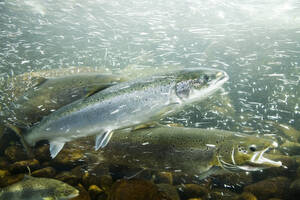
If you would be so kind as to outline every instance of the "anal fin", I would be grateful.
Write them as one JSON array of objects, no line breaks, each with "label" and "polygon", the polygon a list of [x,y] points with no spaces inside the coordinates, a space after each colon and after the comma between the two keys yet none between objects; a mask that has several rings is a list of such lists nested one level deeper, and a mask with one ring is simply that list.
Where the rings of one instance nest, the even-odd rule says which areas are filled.
[{"label": "anal fin", "polygon": [[106,131],[104,132],[103,132],[96,136],[95,150],[98,150],[100,148],[104,148],[108,143],[111,137],[112,137],[113,131]]},{"label": "anal fin", "polygon": [[50,154],[52,159],[56,157],[59,152],[60,152],[63,147],[65,143],[63,142],[55,141],[51,141],[50,144]]}]

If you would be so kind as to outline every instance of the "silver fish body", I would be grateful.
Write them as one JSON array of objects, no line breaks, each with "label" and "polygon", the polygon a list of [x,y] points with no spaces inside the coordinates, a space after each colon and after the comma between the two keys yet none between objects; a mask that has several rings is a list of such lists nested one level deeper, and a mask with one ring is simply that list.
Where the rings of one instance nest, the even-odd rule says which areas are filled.
[{"label": "silver fish body", "polygon": [[51,156],[55,157],[62,148],[65,142],[81,137],[93,135],[97,135],[95,148],[98,149],[105,146],[110,139],[114,130],[120,129],[158,119],[164,115],[174,111],[185,105],[202,99],[210,95],[222,86],[228,79],[227,75],[224,71],[199,68],[194,68],[169,72],[162,75],[155,75],[148,78],[139,79],[122,83],[108,88],[89,97],[79,100],[61,108],[54,112],[44,119],[25,136],[26,142],[33,146],[38,140],[49,140]]}]

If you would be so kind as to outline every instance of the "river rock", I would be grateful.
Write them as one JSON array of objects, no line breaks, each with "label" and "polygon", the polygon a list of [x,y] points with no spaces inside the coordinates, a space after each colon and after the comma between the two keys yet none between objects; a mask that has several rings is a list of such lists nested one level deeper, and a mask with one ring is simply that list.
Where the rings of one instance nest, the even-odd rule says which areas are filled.
[{"label": "river rock", "polygon": [[252,193],[248,192],[243,192],[242,194],[238,196],[235,200],[257,200],[256,195],[255,197]]},{"label": "river rock", "polygon": [[113,185],[109,193],[108,200],[160,200],[165,199],[167,198],[163,198],[162,194],[159,192],[158,187],[149,181],[145,180],[137,179],[128,180],[122,179],[123,180],[116,181]]},{"label": "river rock", "polygon": [[277,198],[284,198],[287,196],[290,183],[290,181],[288,178],[279,176],[280,177],[277,177],[266,179],[250,185],[246,186],[244,189],[245,192],[249,192],[253,194],[261,200],[266,200],[270,198],[276,197]]},{"label": "river rock", "polygon": [[223,188],[226,187],[230,187],[232,190],[240,192],[245,185],[248,185],[252,183],[253,182],[252,175],[251,173],[247,173],[243,172],[239,173],[235,173],[227,172],[229,173],[225,173],[218,175],[213,175],[212,183],[214,184],[214,187],[219,187]]},{"label": "river rock", "polygon": [[42,145],[41,145],[35,148],[34,150],[35,158],[39,160],[41,162],[51,161],[53,159],[50,157],[49,144],[44,144]]},{"label": "river rock", "polygon": [[31,160],[25,160],[16,162],[11,165],[10,166],[10,171],[14,173],[28,173],[30,169],[31,170],[34,170],[39,168],[40,166],[40,164],[38,160],[34,159],[29,159]]},{"label": "river rock", "polygon": [[24,178],[24,174],[16,174],[18,175],[8,176],[4,176],[4,177],[0,179],[0,187],[5,187],[9,185],[13,184],[20,181]]},{"label": "river rock", "polygon": [[298,198],[300,195],[300,179],[295,179],[297,180],[294,180],[291,184],[289,188],[290,190],[290,197],[293,199],[298,199]]},{"label": "river rock", "polygon": [[56,170],[52,167],[47,167],[45,168],[39,169],[32,172],[32,176],[36,177],[40,177],[51,178],[55,176],[56,174]]},{"label": "river rock", "polygon": [[208,189],[206,187],[196,184],[184,184],[186,185],[181,185],[177,187],[177,189],[181,199],[197,198],[201,197],[200,198],[206,199],[208,195]]},{"label": "river rock", "polygon": [[4,157],[0,157],[0,169],[8,169],[9,163]]},{"label": "river rock", "polygon": [[15,162],[23,160],[28,158],[26,153],[21,146],[19,146],[13,145],[15,146],[10,146],[6,148],[4,153],[7,158],[12,162]]},{"label": "river rock", "polygon": [[172,200],[180,200],[179,194],[178,193],[176,187],[173,186],[169,184],[161,183],[163,184],[157,184],[158,189],[159,187],[159,191],[161,191],[163,195],[165,195],[166,198],[170,198]]},{"label": "river rock", "polygon": [[97,198],[103,195],[103,197],[106,196],[105,192],[100,188],[99,187],[95,185],[91,185],[88,189],[88,191],[90,195],[91,199],[99,199]]},{"label": "river rock", "polygon": [[91,200],[91,198],[89,194],[81,184],[77,184],[79,185],[75,187],[79,190],[79,196],[76,197],[69,200]]},{"label": "river rock", "polygon": [[211,191],[210,190],[209,197],[210,195],[210,200],[233,200],[237,198],[238,198],[239,195],[236,193],[231,191],[231,190],[224,188],[220,189],[222,188],[216,188]]},{"label": "river rock", "polygon": [[82,164],[82,162],[84,155],[81,151],[80,149],[63,148],[59,153],[52,161],[51,163],[56,167],[66,169],[71,168],[78,165]]},{"label": "river rock", "polygon": [[64,182],[69,184],[73,186],[74,186],[78,185],[81,179],[81,177],[79,177],[75,176],[72,172],[66,171],[64,171],[60,173],[55,176],[55,179],[57,179]]},{"label": "river rock", "polygon": [[159,172],[155,174],[154,182],[156,183],[160,183],[160,184],[164,183],[167,184],[171,184],[172,186],[173,182],[173,177],[172,173],[168,172]]}]

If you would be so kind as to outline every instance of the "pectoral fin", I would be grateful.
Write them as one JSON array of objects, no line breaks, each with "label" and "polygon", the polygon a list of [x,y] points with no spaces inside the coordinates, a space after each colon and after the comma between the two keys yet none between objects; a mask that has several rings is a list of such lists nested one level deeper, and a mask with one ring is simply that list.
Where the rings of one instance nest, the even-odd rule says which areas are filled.
[{"label": "pectoral fin", "polygon": [[63,147],[65,143],[63,142],[55,141],[51,141],[50,144],[50,154],[52,159],[56,157],[59,152],[60,152]]},{"label": "pectoral fin", "polygon": [[113,131],[108,131],[101,133],[98,135],[97,134],[95,146],[95,150],[98,150],[100,148],[104,148],[108,143],[113,133]]}]

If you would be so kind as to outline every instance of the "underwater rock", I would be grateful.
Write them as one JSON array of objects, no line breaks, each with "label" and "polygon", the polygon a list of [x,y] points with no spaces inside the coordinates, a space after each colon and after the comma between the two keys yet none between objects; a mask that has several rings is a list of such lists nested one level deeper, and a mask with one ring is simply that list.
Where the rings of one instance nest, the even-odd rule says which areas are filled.
[{"label": "underwater rock", "polygon": [[236,193],[229,190],[225,188],[219,189],[221,188],[215,188],[217,189],[213,189],[210,193],[209,192],[210,200],[231,200],[236,199],[239,195]]},{"label": "underwater rock", "polygon": [[112,187],[108,196],[108,200],[124,200],[128,199],[133,200],[160,200],[164,199],[158,189],[158,187],[149,181],[139,179],[135,179],[129,180],[122,179],[114,183]]},{"label": "underwater rock", "polygon": [[69,200],[91,200],[90,196],[89,194],[81,184],[77,184],[79,185],[75,187],[79,190],[79,196],[76,197]]},{"label": "underwater rock", "polygon": [[98,185],[96,186],[100,187],[100,183],[97,176],[94,174],[88,173],[90,172],[85,172],[82,177],[82,182],[85,188],[89,188],[92,185]]},{"label": "underwater rock", "polygon": [[176,187],[173,186],[169,184],[163,183],[161,184],[157,184],[157,186],[159,189],[159,191],[161,191],[163,196],[165,195],[166,200],[168,198],[170,198],[172,200],[180,200],[179,194],[178,193]]},{"label": "underwater rock", "polygon": [[39,146],[34,149],[34,154],[36,159],[37,159],[41,162],[50,161],[52,160],[50,156],[49,146],[48,144],[44,144],[44,145]]},{"label": "underwater rock", "polygon": [[297,180],[294,180],[291,184],[289,188],[290,190],[290,194],[291,198],[295,199],[299,199],[294,197],[299,197],[300,193],[300,179],[295,179]]},{"label": "underwater rock", "polygon": [[203,200],[200,198],[190,198],[187,200]]},{"label": "underwater rock", "polygon": [[5,187],[9,185],[13,184],[20,181],[24,178],[24,174],[16,174],[18,175],[8,176],[4,176],[4,177],[0,179],[0,187]]},{"label": "underwater rock", "polygon": [[91,199],[99,199],[97,198],[101,196],[100,195],[104,197],[102,197],[103,199],[106,195],[104,191],[102,189],[95,185],[91,185],[88,189],[88,191],[90,195]]},{"label": "underwater rock", "polygon": [[59,167],[68,168],[73,167],[81,163],[84,156],[80,149],[63,148],[57,156],[52,160],[52,164],[55,166]]},{"label": "underwater rock", "polygon": [[32,170],[38,169],[40,166],[40,164],[38,160],[34,159],[29,159],[31,160],[24,160],[16,162],[11,165],[10,166],[10,171],[14,173],[24,173],[28,172],[29,169]]},{"label": "underwater rock", "polygon": [[173,177],[172,173],[168,172],[159,172],[155,174],[154,182],[157,184],[159,183],[162,184],[162,183],[171,184],[172,186],[173,182]]},{"label": "underwater rock", "polygon": [[257,197],[252,194],[253,193],[247,192],[243,192],[242,194],[238,196],[235,200],[257,200]]},{"label": "underwater rock", "polygon": [[284,198],[287,196],[289,187],[291,181],[288,178],[280,176],[278,177],[276,177],[263,180],[252,184],[245,187],[244,190],[245,192],[249,192],[253,194],[258,197],[259,197],[259,200],[266,200],[269,198],[274,198],[272,197],[280,198]]},{"label": "underwater rock", "polygon": [[45,168],[44,168],[33,171],[31,175],[35,177],[40,177],[51,178],[55,176],[56,174],[56,170],[52,167],[47,167]]},{"label": "underwater rock", "polygon": [[177,187],[178,192],[182,200],[183,199],[196,198],[200,197],[201,198],[206,199],[208,195],[208,189],[205,187],[200,185],[194,184],[184,184],[186,185],[181,185]]},{"label": "underwater rock", "polygon": [[0,169],[7,169],[9,167],[9,163],[8,162],[4,157],[0,157]]},{"label": "underwater rock", "polygon": [[64,182],[69,184],[70,185],[74,186],[78,185],[81,179],[81,177],[79,177],[75,176],[72,172],[66,171],[64,171],[60,173],[55,176],[55,179],[57,179]]},{"label": "underwater rock", "polygon": [[107,193],[108,193],[113,184],[113,180],[111,176],[109,175],[102,175],[99,177],[100,183],[100,187]]},{"label": "underwater rock", "polygon": [[1,170],[0,168],[0,180],[5,177],[10,175],[10,172],[7,170]]},{"label": "underwater rock", "polygon": [[23,149],[22,147],[18,146],[13,145],[15,146],[10,146],[6,148],[4,153],[5,155],[10,161],[15,162],[20,161],[26,159],[27,159],[27,155]]},{"label": "underwater rock", "polygon": [[243,186],[251,184],[253,182],[252,175],[251,173],[242,172],[240,173],[233,173],[229,172],[227,173],[223,173],[218,175],[214,175],[211,177],[213,177],[212,181],[214,185],[214,186],[223,188],[225,185],[229,186],[236,191],[242,189]]}]

